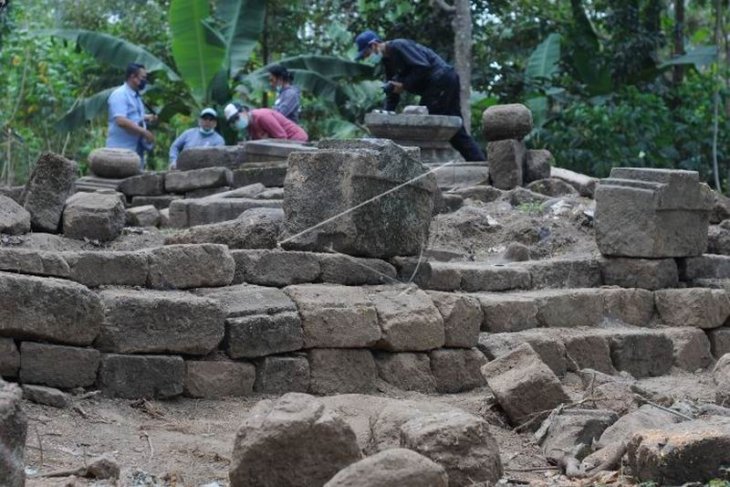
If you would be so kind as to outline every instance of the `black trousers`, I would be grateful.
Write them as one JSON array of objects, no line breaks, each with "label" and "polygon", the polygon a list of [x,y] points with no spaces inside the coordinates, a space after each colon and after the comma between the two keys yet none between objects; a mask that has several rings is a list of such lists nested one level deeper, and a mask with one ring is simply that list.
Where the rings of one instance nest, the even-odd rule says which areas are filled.
[{"label": "black trousers", "polygon": [[[460,94],[460,79],[454,69],[446,69],[433,76],[426,90],[421,96],[420,102],[428,108],[429,114],[438,115],[448,115],[461,117]],[[474,139],[468,134],[463,124],[450,141],[452,147],[460,153],[466,161],[486,161],[485,155]]]}]

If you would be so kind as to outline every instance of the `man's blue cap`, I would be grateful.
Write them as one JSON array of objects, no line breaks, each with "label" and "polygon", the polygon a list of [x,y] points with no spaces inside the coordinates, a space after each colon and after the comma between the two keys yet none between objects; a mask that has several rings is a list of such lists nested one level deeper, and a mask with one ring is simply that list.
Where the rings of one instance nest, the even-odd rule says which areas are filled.
[{"label": "man's blue cap", "polygon": [[359,52],[355,59],[355,60],[359,61],[365,56],[365,52],[369,49],[371,43],[375,41],[380,41],[379,37],[374,31],[370,30],[366,30],[357,36],[355,40],[356,45]]}]

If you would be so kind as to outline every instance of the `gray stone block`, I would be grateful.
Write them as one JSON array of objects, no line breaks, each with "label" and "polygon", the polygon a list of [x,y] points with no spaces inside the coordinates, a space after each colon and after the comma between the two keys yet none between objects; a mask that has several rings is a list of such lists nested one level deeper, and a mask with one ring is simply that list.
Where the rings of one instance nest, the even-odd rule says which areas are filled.
[{"label": "gray stone block", "polygon": [[230,169],[234,169],[246,162],[244,146],[235,145],[231,146],[205,147],[197,147],[188,149],[181,152],[178,158],[176,166],[179,171],[187,171],[201,169],[211,167],[225,167]]},{"label": "gray stone block", "polygon": [[196,189],[191,191],[185,192],[184,196],[186,200],[187,199],[202,198],[226,192],[230,191],[232,188],[229,186],[218,186],[220,187],[206,188]]},{"label": "gray stone block", "polygon": [[521,267],[513,266],[478,264],[446,263],[443,267],[452,266],[460,271],[461,275],[461,289],[467,292],[490,291],[501,291],[517,289],[528,289],[531,285],[531,280],[530,273]]},{"label": "gray stone block", "polygon": [[99,350],[29,342],[23,342],[20,347],[20,380],[24,383],[37,384],[66,389],[78,387],[87,387],[93,385],[96,381],[101,355]]},{"label": "gray stone block", "polygon": [[310,387],[311,392],[318,394],[370,393],[376,390],[377,368],[370,350],[354,349],[315,349],[308,352],[311,378]]},{"label": "gray stone block", "polygon": [[66,200],[73,190],[74,182],[77,176],[78,168],[77,163],[52,153],[43,153],[36,163],[26,185],[24,202],[23,207],[31,214],[31,226],[34,231],[57,233]]},{"label": "gray stone block", "polygon": [[424,393],[432,393],[436,392],[436,381],[431,369],[431,362],[427,353],[399,353],[377,352],[375,355],[375,360],[380,378],[392,385],[400,389],[408,391],[416,391]]},{"label": "gray stone block", "polygon": [[478,348],[488,360],[492,360],[508,354],[525,344],[529,345],[538,355],[542,361],[549,367],[556,376],[560,377],[564,376],[568,368],[566,348],[556,330],[545,330],[541,329],[512,333],[480,333]]},{"label": "gray stone block", "polygon": [[637,378],[664,375],[669,373],[674,362],[673,351],[674,347],[672,342],[667,336],[651,331],[627,331],[618,333],[611,333],[610,337],[611,357],[616,369],[628,372]]},{"label": "gray stone block", "polygon": [[168,172],[165,178],[165,191],[172,193],[184,193],[198,189],[219,187],[226,186],[232,186],[233,182],[233,176],[230,169],[222,167],[212,167],[208,168],[185,171],[176,171]]},{"label": "gray stone block", "polygon": [[256,374],[256,370],[253,364],[243,362],[221,361],[185,361],[186,371],[184,386],[184,394],[190,397],[201,398],[241,397],[252,395]]},{"label": "gray stone block", "polygon": [[206,198],[200,199],[173,201],[170,206],[170,223],[172,227],[181,228],[222,222],[239,218],[245,211],[256,208],[269,208],[280,209],[282,205],[280,200],[263,200],[248,198],[226,198],[221,196],[227,193],[223,193]]},{"label": "gray stone block", "polygon": [[183,199],[182,195],[162,195],[158,196],[132,196],[131,207],[152,205],[159,210],[165,209],[171,206],[172,202]]},{"label": "gray stone block", "polygon": [[243,284],[218,288],[205,288],[193,290],[194,293],[217,301],[223,306],[227,318],[255,315],[272,315],[287,312],[296,312],[297,308],[293,301],[280,289]]},{"label": "gray stone block", "polygon": [[537,318],[538,310],[537,301],[531,297],[505,293],[481,293],[474,296],[480,301],[483,317],[481,327],[482,331],[494,333],[519,331],[538,327],[539,323]]},{"label": "gray stone block", "polygon": [[271,161],[267,162],[248,162],[243,166],[233,171],[234,187],[241,187],[253,184],[260,183],[267,187],[283,187],[287,171],[288,165],[287,161]]},{"label": "gray stone block", "polygon": [[69,267],[69,278],[89,287],[97,287],[103,285],[138,286],[145,286],[148,275],[148,259],[146,254],[137,252],[81,251],[83,252],[67,252],[62,254]]},{"label": "gray stone block", "polygon": [[523,179],[525,184],[542,179],[551,178],[551,166],[555,163],[554,158],[550,151],[543,149],[540,150],[527,150],[525,160],[525,164],[523,170]]},{"label": "gray stone block", "polygon": [[526,152],[525,144],[520,140],[509,139],[490,142],[487,145],[487,158],[489,165],[489,176],[491,184],[499,189],[508,190],[521,186],[523,183],[523,168]]},{"label": "gray stone block", "polygon": [[695,328],[683,327],[681,328],[670,328],[661,331],[673,342],[674,358],[674,365],[679,368],[691,372],[695,372],[698,370],[705,369],[711,365],[713,361],[710,344],[707,335],[703,330]]},{"label": "gray stone block", "polygon": [[295,351],[303,348],[304,340],[301,321],[297,313],[288,312],[271,315],[252,315],[235,318],[229,318],[226,322],[226,349],[229,356],[233,358],[255,358],[280,353]]},{"label": "gray stone block", "polygon": [[577,370],[590,369],[612,375],[616,373],[611,357],[610,342],[608,337],[602,334],[595,334],[588,332],[586,333],[566,333],[562,336],[567,355],[570,362],[576,366]]},{"label": "gray stone block", "polygon": [[192,245],[170,245],[152,249],[148,251],[149,265],[148,286],[157,289],[185,289],[203,287],[211,287],[226,286],[232,283],[235,271],[235,262],[226,246],[217,244],[206,244]]},{"label": "gray stone block", "polygon": [[119,353],[177,353],[193,355],[204,355],[216,349],[223,339],[225,314],[221,305],[210,299],[195,296],[188,293],[169,291],[142,291],[123,289],[111,289],[100,292],[104,304],[105,316],[101,333],[95,346],[103,351]]},{"label": "gray stone block", "polygon": [[552,166],[550,170],[550,177],[560,179],[566,182],[575,188],[582,197],[593,198],[598,179],[593,177],[588,176],[566,169]]},{"label": "gray stone block", "polygon": [[435,381],[437,391],[441,393],[453,393],[467,391],[485,385],[486,381],[479,370],[487,361],[483,354],[475,349],[444,349],[434,350],[429,353],[431,368]]},{"label": "gray stone block", "polygon": [[533,296],[537,301],[538,310],[537,319],[542,327],[567,327],[596,326],[602,322],[604,314],[603,296],[599,290],[589,289],[566,289],[564,290],[550,290],[534,291],[526,294]]},{"label": "gray stone block", "polygon": [[639,289],[601,288],[599,291],[603,299],[603,310],[604,318],[612,321],[616,321],[635,326],[645,327],[653,325],[654,320],[655,308],[654,301],[655,303],[654,294],[650,291],[643,289]]},{"label": "gray stone block", "polygon": [[80,239],[88,238],[92,240],[107,241],[113,240],[119,236],[125,224],[126,215],[121,193],[112,193],[108,194],[95,192],[96,193],[76,193],[67,200],[63,215],[63,232],[66,237]]},{"label": "gray stone block", "polygon": [[609,285],[614,285],[627,288],[639,288],[653,290],[677,287],[678,283],[678,269],[675,259],[643,259],[631,258],[609,257],[600,261],[602,275],[604,284]]},{"label": "gray stone block", "polygon": [[185,375],[185,363],[181,357],[177,356],[133,355],[124,355],[111,354],[103,356],[99,375],[100,387],[104,394],[111,397],[119,397],[128,399],[149,398],[169,398],[182,394]]},{"label": "gray stone block", "polygon": [[436,292],[429,292],[428,294],[439,311],[444,322],[445,338],[445,347],[471,348],[477,346],[480,328],[483,320],[483,314],[480,302],[476,297],[459,294],[455,294]]},{"label": "gray stone block", "polygon": [[597,260],[590,258],[576,258],[572,259],[551,259],[543,261],[532,261],[521,264],[531,275],[531,284],[533,288],[585,288],[598,287],[602,285],[601,268]]},{"label": "gray stone block", "polygon": [[236,263],[236,276],[242,276],[243,282],[260,285],[282,287],[294,284],[307,283],[314,283],[319,277],[321,272],[320,263],[317,255],[307,252],[272,250],[240,250],[235,252],[234,256]]},{"label": "gray stone block", "polygon": [[14,200],[4,195],[0,194],[0,233],[14,235],[24,234],[30,231],[31,227],[31,216],[29,212]]},{"label": "gray stone block", "polygon": [[258,392],[269,394],[280,394],[290,392],[307,392],[310,387],[310,368],[306,356],[270,356],[264,358],[258,363],[255,390]]},{"label": "gray stone block", "polygon": [[670,326],[692,326],[705,329],[717,328],[723,325],[730,315],[730,299],[724,289],[688,288],[686,289],[677,289],[659,290],[654,293],[656,306],[661,322]]},{"label": "gray stone block", "polygon": [[395,282],[396,276],[395,270],[391,264],[379,259],[358,258],[341,254],[317,254],[321,269],[320,281],[327,283],[350,285],[374,285]]},{"label": "gray stone block", "polygon": [[723,327],[710,330],[707,330],[708,339],[709,339],[713,356],[718,359],[724,355],[730,353],[730,327]]},{"label": "gray stone block", "polygon": [[32,385],[22,385],[23,397],[28,400],[35,403],[63,409],[69,407],[71,404],[71,399],[67,394],[57,389],[49,387]]},{"label": "gray stone block", "polygon": [[56,252],[38,250],[34,249],[16,248],[0,248],[0,270],[24,274],[30,274],[42,276],[68,278],[70,272],[69,267],[63,256]]},{"label": "gray stone block", "polygon": [[497,141],[507,139],[521,139],[528,135],[531,131],[533,126],[532,113],[525,105],[519,104],[505,104],[503,105],[494,105],[488,108],[483,112],[482,119],[482,128],[486,140],[491,141]]},{"label": "gray stone block", "polygon": [[0,377],[9,378],[13,378],[17,377],[20,366],[20,355],[14,341],[9,338],[0,338]]},{"label": "gray stone block", "polygon": [[98,296],[87,288],[77,283],[56,279],[24,276],[0,272],[0,336],[46,340],[59,343],[75,345],[90,345],[98,335],[103,317],[102,305]]},{"label": "gray stone block", "polygon": [[160,173],[149,172],[124,179],[119,185],[118,190],[123,193],[128,197],[139,196],[158,196],[164,194],[164,187],[165,173]]},{"label": "gray stone block", "polygon": [[125,215],[126,226],[147,227],[155,227],[159,225],[160,221],[160,215],[159,210],[152,205],[148,205],[144,206],[132,207],[126,210]]},{"label": "gray stone block", "polygon": [[0,477],[6,487],[23,487],[25,483],[24,456],[27,428],[27,419],[21,407],[22,390],[16,385],[7,383],[0,379],[0,446],[3,452],[3,460],[0,464]]}]

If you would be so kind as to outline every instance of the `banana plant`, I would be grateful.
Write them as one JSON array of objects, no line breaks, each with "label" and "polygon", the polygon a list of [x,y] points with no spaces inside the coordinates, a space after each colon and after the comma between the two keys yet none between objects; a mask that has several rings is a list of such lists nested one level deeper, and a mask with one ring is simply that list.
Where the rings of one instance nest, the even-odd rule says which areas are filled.
[{"label": "banana plant", "polygon": [[[83,30],[61,29],[37,32],[36,35],[48,35],[76,43],[79,48],[88,52],[100,62],[123,68],[130,62],[143,63],[149,72],[161,72],[171,81],[180,83],[180,90],[170,103],[160,110],[160,118],[164,121],[176,113],[188,112],[195,107],[199,108],[211,101],[217,87],[223,82],[227,84],[228,79],[245,65],[257,43],[264,26],[265,0],[216,0],[215,5],[215,14],[211,15],[209,0],[171,0],[169,15],[172,38],[172,53],[177,71],[143,47],[104,33]],[[106,101],[113,88],[109,88],[77,102],[57,124],[60,131],[69,131],[102,114],[106,106]]]}]

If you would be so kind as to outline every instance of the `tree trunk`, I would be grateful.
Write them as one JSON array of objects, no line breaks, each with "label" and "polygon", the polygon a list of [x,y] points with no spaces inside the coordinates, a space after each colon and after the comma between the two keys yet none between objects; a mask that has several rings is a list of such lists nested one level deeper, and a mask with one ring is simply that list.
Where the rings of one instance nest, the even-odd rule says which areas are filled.
[{"label": "tree trunk", "polygon": [[471,73],[472,31],[472,21],[469,0],[455,0],[455,14],[452,23],[454,31],[454,47],[455,69],[460,79],[460,100],[462,117],[464,126],[469,133],[471,130],[471,111],[470,107]]},{"label": "tree trunk", "polygon": [[[685,54],[684,43],[685,10],[684,0],[674,0],[675,19],[675,23],[673,35],[673,41],[674,47],[673,52],[675,56]],[[679,85],[683,81],[684,71],[683,66],[674,66],[672,80],[675,85]]]}]

